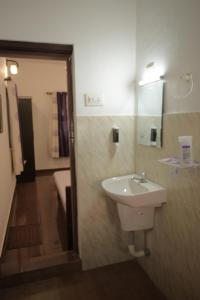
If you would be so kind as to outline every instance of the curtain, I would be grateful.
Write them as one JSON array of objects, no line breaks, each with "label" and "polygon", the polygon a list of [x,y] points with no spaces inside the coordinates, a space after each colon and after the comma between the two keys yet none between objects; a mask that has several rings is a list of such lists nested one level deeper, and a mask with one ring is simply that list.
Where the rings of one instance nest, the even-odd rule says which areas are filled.
[{"label": "curtain", "polygon": [[18,108],[18,104],[17,89],[16,85],[13,81],[9,81],[8,84],[7,88],[8,94],[9,110],[10,118],[10,127],[11,145],[11,149],[13,164],[14,171],[16,175],[20,175],[23,170],[23,159],[22,154],[21,137],[19,119]]},{"label": "curtain", "polygon": [[58,124],[59,144],[59,157],[65,157],[69,156],[69,150],[68,131],[68,120],[67,101],[67,93],[65,92],[57,92],[57,96],[58,114]]},{"label": "curtain", "polygon": [[57,93],[53,93],[52,104],[52,146],[51,153],[53,158],[65,157],[69,156],[69,141],[68,124],[68,120],[67,99],[67,93],[65,92],[55,92]]}]

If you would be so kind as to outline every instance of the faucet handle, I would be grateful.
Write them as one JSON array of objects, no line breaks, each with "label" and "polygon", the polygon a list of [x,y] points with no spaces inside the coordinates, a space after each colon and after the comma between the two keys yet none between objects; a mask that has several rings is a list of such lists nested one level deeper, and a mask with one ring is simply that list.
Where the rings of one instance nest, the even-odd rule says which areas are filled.
[{"label": "faucet handle", "polygon": [[146,175],[145,171],[142,171],[140,175],[141,175],[141,179],[143,179],[144,180],[146,176]]}]

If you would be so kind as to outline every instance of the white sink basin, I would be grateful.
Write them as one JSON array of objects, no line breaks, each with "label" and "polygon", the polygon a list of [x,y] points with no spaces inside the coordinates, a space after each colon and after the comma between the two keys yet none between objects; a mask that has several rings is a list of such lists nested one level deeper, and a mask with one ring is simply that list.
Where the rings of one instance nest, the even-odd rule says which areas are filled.
[{"label": "white sink basin", "polygon": [[102,187],[106,194],[111,198],[118,203],[129,206],[134,208],[151,207],[156,207],[161,206],[161,204],[166,202],[166,189],[159,185],[155,183],[148,180],[144,183],[140,183],[139,180],[133,179],[131,178],[139,176],[132,173],[132,175],[123,176],[106,179],[102,183]]}]

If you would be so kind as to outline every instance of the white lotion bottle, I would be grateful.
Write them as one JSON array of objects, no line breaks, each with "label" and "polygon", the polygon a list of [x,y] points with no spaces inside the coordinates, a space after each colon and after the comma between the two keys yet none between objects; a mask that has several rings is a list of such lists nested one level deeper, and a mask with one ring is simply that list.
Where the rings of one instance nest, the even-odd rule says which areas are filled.
[{"label": "white lotion bottle", "polygon": [[192,151],[192,136],[179,136],[178,139],[180,150],[180,161],[182,166],[192,164],[193,160]]}]

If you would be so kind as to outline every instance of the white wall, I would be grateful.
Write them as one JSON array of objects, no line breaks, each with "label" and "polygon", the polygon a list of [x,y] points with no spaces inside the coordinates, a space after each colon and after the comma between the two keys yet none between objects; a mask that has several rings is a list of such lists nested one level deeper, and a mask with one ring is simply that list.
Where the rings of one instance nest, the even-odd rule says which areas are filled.
[{"label": "white wall", "polygon": [[[200,20],[199,16],[200,6],[200,2],[196,0],[170,0],[166,1],[154,0],[139,0],[137,3],[137,80],[141,80],[143,76],[145,66],[149,63],[155,61],[155,68],[159,68],[164,72],[166,79],[165,110],[166,113],[200,111],[200,103],[199,98],[200,88],[199,84],[200,80],[199,64],[200,42],[199,30],[200,26]],[[194,89],[192,94],[185,99],[175,99],[176,92],[175,86],[179,75],[192,71],[194,80]]]},{"label": "white wall", "polygon": [[67,91],[66,64],[64,61],[22,59],[17,58],[15,59],[19,64],[19,72],[17,76],[13,76],[13,80],[17,83],[18,93],[19,96],[30,96],[32,100],[33,124],[34,136],[35,162],[36,166],[36,170],[62,168],[70,167],[69,158],[52,159],[50,151],[51,143],[50,128],[51,130],[52,99],[52,96],[46,94],[47,92],[58,91]]},{"label": "white wall", "polygon": [[[74,44],[75,64],[76,106],[77,115],[132,115],[134,110],[134,90],[133,85],[135,73],[135,0],[103,0],[99,1],[95,0],[76,1],[70,0],[60,0],[56,1],[52,0],[40,1],[41,0],[29,1],[24,0],[14,1],[9,0],[1,1],[0,20],[0,39],[59,43],[70,44]],[[84,107],[83,96],[85,93],[92,94],[99,94],[104,93],[105,97],[105,106],[93,109]]]},{"label": "white wall", "polygon": [[11,157],[11,153],[9,147],[8,133],[7,112],[6,102],[5,89],[5,85],[3,80],[5,76],[5,59],[0,58],[0,92],[2,100],[3,122],[3,133],[0,133],[0,257],[1,255],[4,240],[11,207],[13,195],[15,187],[15,181],[16,183],[15,177],[12,171]]}]

